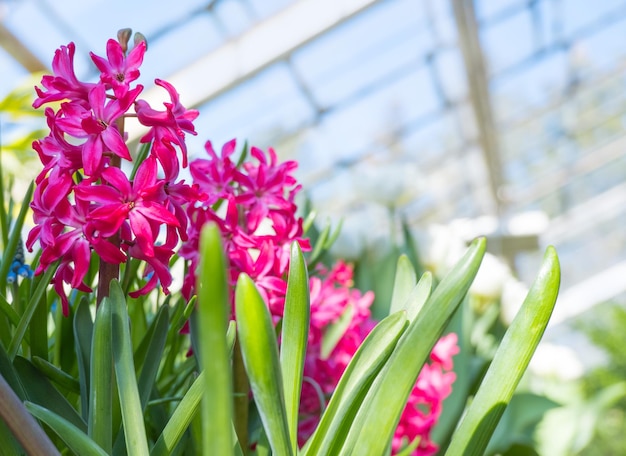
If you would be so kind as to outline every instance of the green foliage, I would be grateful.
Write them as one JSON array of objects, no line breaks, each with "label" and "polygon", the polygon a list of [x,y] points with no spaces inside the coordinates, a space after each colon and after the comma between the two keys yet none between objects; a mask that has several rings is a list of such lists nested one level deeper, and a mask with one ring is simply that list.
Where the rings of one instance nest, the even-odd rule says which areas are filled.
[{"label": "green foliage", "polygon": [[544,332],[555,304],[560,283],[560,269],[556,253],[553,248],[548,248],[538,276],[520,310],[506,333],[482,382],[480,387],[454,435],[446,454],[482,455],[506,407],[511,400],[516,389]]},{"label": "green foliage", "polygon": [[[224,256],[218,228],[209,225],[202,233],[197,295],[189,304],[178,295],[162,300],[157,291],[145,297],[130,300],[124,290],[140,279],[142,271],[130,263],[122,270],[122,282],[112,281],[109,293],[97,307],[93,294],[73,292],[70,297],[71,321],[62,316],[59,300],[48,287],[55,266],[36,279],[24,278],[17,284],[0,283],[0,373],[7,383],[0,391],[16,396],[15,418],[29,412],[43,424],[33,436],[36,445],[54,445],[60,452],[80,454],[239,454],[264,455],[387,454],[394,431],[411,390],[436,341],[446,331],[463,327],[463,319],[472,312],[465,297],[485,254],[485,239],[475,240],[453,270],[436,285],[430,272],[422,274],[408,255],[400,257],[386,308],[391,309],[364,341],[349,364],[312,437],[301,450],[297,445],[298,410],[309,328],[310,298],[307,260],[296,243],[292,246],[285,315],[277,327],[251,278],[241,274],[235,292],[236,324],[228,322],[231,311]],[[460,329],[462,352],[456,363],[467,372],[458,372],[460,386],[443,435],[449,436],[464,413],[465,417],[447,450],[449,454],[483,454],[501,414],[507,426],[496,433],[488,452],[527,448],[533,423],[554,404],[536,396],[513,396],[514,392],[547,323],[558,288],[558,263],[554,250],[549,248],[542,268],[522,310],[498,346],[495,356],[475,366],[476,352],[471,350],[472,331]],[[13,450],[21,446],[11,415],[1,415],[0,436]],[[234,402],[248,403],[248,392],[234,394],[233,381],[248,381],[253,398],[249,418],[239,416]],[[13,231],[3,234],[3,260],[12,257],[18,242]],[[331,351],[343,329],[341,320],[325,334],[325,351]],[[18,228],[25,215],[3,211],[3,226]],[[308,258],[313,262],[322,257],[333,236],[328,232],[319,234],[320,253]],[[179,332],[189,317],[191,322],[191,338]],[[483,333],[487,333],[495,321],[484,316]],[[241,420],[249,429],[249,436],[241,433]],[[475,402],[465,411],[465,404],[472,395]],[[407,454],[419,441],[414,441],[403,451]],[[246,441],[257,442],[253,451]],[[3,192],[0,205],[6,209]],[[512,408],[502,414],[509,401]]]},{"label": "green foliage", "polygon": [[591,342],[604,352],[607,357],[606,361],[586,374],[582,380],[583,394],[587,398],[585,402],[589,405],[587,415],[591,417],[593,434],[589,436],[589,442],[579,453],[585,456],[596,454],[617,455],[626,453],[626,436],[624,432],[626,425],[626,353],[623,349],[626,345],[626,308],[616,303],[608,303],[599,306],[586,318],[581,320],[578,326],[589,338]]}]

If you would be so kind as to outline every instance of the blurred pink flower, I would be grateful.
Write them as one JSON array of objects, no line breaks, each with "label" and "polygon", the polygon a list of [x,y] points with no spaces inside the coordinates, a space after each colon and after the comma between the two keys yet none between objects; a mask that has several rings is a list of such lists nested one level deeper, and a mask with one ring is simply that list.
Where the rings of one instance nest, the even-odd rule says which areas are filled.
[{"label": "blurred pink flower", "polygon": [[[204,146],[209,159],[196,159],[190,165],[192,177],[204,199],[202,203],[188,207],[188,217],[190,221],[189,240],[180,250],[180,255],[190,261],[192,274],[186,276],[183,291],[188,298],[193,292],[195,277],[194,271],[198,263],[198,239],[202,226],[209,221],[216,223],[222,233],[229,266],[230,284],[234,286],[239,275],[244,271],[254,279],[272,314],[277,318],[282,317],[290,244],[296,240],[304,251],[310,249],[309,240],[303,238],[302,219],[296,216],[296,206],[292,200],[300,189],[291,173],[298,166],[293,162],[279,163],[274,152],[270,148],[268,161],[263,151],[253,147],[253,156],[258,163],[246,162],[239,170],[231,159],[237,144],[233,139],[224,145],[219,156],[215,152],[211,143],[207,142]],[[259,176],[270,176],[270,182]],[[262,211],[253,209],[262,206]]]}]

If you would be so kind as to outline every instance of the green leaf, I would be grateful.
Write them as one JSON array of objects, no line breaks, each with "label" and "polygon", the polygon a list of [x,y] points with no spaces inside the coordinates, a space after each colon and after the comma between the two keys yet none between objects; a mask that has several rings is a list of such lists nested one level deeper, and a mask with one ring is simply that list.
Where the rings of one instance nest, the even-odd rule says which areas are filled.
[{"label": "green leaf", "polygon": [[397,452],[396,456],[411,456],[415,450],[416,450],[419,445],[421,438],[420,436],[417,436],[405,447],[398,453]]},{"label": "green leaf", "polygon": [[409,259],[406,255],[401,255],[398,259],[396,270],[396,272],[389,313],[393,313],[404,308],[404,305],[410,294],[417,282],[416,273]]},{"label": "green leaf", "polygon": [[420,280],[411,291],[404,305],[404,307],[407,312],[407,317],[410,322],[414,321],[430,296],[432,289],[432,281],[433,283],[432,274],[427,270],[422,276]]},{"label": "green leaf", "polygon": [[528,365],[549,321],[558,293],[560,282],[560,269],[557,254],[553,247],[547,248],[540,271],[523,304],[506,333],[483,380],[479,389],[461,423],[454,434],[446,455],[482,455],[496,426]]},{"label": "green leaf", "polygon": [[64,388],[69,392],[80,394],[80,384],[78,380],[51,363],[41,358],[34,356],[32,360],[33,365],[42,373],[53,382]]},{"label": "green leaf", "polygon": [[298,242],[293,242],[291,246],[289,271],[282,326],[280,361],[284,389],[285,405],[293,454],[297,453],[297,443],[298,417],[300,402],[300,397],[309,330],[310,310],[309,279],[305,260]]},{"label": "green leaf", "polygon": [[81,393],[81,409],[83,420],[88,421],[90,381],[91,347],[93,332],[93,324],[89,308],[90,304],[87,298],[83,297],[80,301],[75,313],[73,322],[74,338],[74,343],[78,367],[79,378]]},{"label": "green leaf", "polygon": [[312,266],[318,262],[325,249],[325,245],[330,235],[331,228],[330,223],[327,223],[323,229],[319,234],[319,236],[316,241],[310,254],[309,261],[309,266]]},{"label": "green leaf", "polygon": [[516,394],[512,397],[495,430],[487,448],[486,454],[493,454],[505,452],[515,444],[533,444],[534,438],[534,432],[537,425],[542,419],[546,412],[560,405],[546,397],[527,392]]},{"label": "green leaf", "polygon": [[20,320],[7,351],[11,360],[15,357],[33,316],[48,285],[52,276],[55,271],[55,268],[52,264],[44,273],[40,281],[34,291],[24,313],[21,316]]},{"label": "green leaf", "polygon": [[112,440],[113,436],[112,421],[113,381],[112,334],[112,315],[111,304],[106,296],[99,305],[94,322],[91,349],[89,400],[88,427],[88,435],[105,451],[110,454],[112,449]]},{"label": "green leaf", "polygon": [[[48,335],[47,331],[48,327],[48,308],[46,295],[44,292],[35,307],[29,326],[29,334],[30,356],[37,356],[46,360],[48,359]],[[36,288],[41,278],[36,276],[32,281],[33,286]],[[23,287],[27,284],[23,281],[21,285]]]},{"label": "green leaf", "polygon": [[303,233],[307,233],[313,226],[314,221],[317,216],[317,212],[314,210],[310,210],[305,218],[303,222]]},{"label": "green leaf", "polygon": [[27,399],[27,396],[20,381],[19,377],[12,362],[2,344],[0,344],[0,374],[19,398],[22,401]]},{"label": "green leaf", "polygon": [[44,407],[27,401],[25,405],[27,409],[31,414],[45,423],[61,438],[74,453],[78,455],[101,456],[107,456],[107,453],[92,440],[82,431],[70,422]]},{"label": "green leaf", "polygon": [[2,112],[10,115],[12,119],[18,119],[27,116],[34,116],[41,117],[41,112],[32,107],[33,95],[33,85],[38,84],[43,73],[31,74],[27,82],[12,90],[0,101],[0,112]]},{"label": "green leaf", "polygon": [[336,387],[316,429],[306,445],[303,454],[308,455],[336,454],[337,449],[341,447],[347,435],[352,421],[373,381],[389,358],[397,343],[407,326],[406,312],[400,311],[385,318],[376,325],[360,346],[352,358]]},{"label": "green leaf", "polygon": [[80,429],[86,431],[87,427],[86,423],[70,403],[51,383],[46,376],[37,370],[32,363],[23,357],[17,356],[14,361],[14,366],[29,401],[46,407],[73,424]]},{"label": "green leaf", "polygon": [[169,318],[169,310],[167,306],[161,306],[158,311],[140,347],[146,349],[138,350],[135,356],[136,363],[139,369],[139,381],[138,385],[142,407],[145,410],[148,401],[152,392],[166,343]]},{"label": "green leaf", "polygon": [[189,426],[198,409],[205,390],[205,378],[206,373],[202,372],[194,381],[173,413],[155,444],[150,453],[151,456],[169,456],[180,440]]},{"label": "green leaf", "polygon": [[133,168],[131,172],[130,179],[134,179],[137,172],[138,168],[141,164],[147,157],[150,151],[152,143],[150,142],[146,142],[141,145],[137,156],[134,161]]},{"label": "green leaf", "polygon": [[200,261],[196,284],[198,300],[197,309],[197,330],[195,334],[199,351],[200,367],[205,374],[204,379],[205,396],[202,405],[202,418],[203,448],[204,454],[228,455],[232,453],[231,423],[233,414],[231,373],[229,353],[226,336],[229,312],[230,309],[226,265],[220,232],[216,224],[208,224],[202,229],[200,241]]},{"label": "green leaf", "polygon": [[239,169],[243,164],[247,158],[249,154],[249,149],[247,140],[244,144],[244,145],[237,161],[236,168]]},{"label": "green leaf", "polygon": [[125,297],[118,281],[113,280],[110,285],[109,300],[111,305],[112,331],[112,352],[120,403],[127,450],[129,455],[145,455],[149,454],[142,409],[137,386],[128,316]]},{"label": "green leaf", "polygon": [[341,454],[361,455],[366,454],[383,454],[389,446],[407,400],[421,369],[450,318],[465,295],[478,270],[485,251],[486,240],[482,238],[474,241],[466,253],[457,264],[440,283],[398,343],[387,363],[373,384],[357,416]]},{"label": "green leaf", "polygon": [[420,266],[424,263],[420,260],[419,249],[417,243],[411,229],[410,225],[404,216],[400,216],[401,218],[401,226],[403,235],[404,243],[402,250],[408,257],[413,266],[416,268],[416,275],[420,275],[420,272],[425,272]]},{"label": "green leaf", "polygon": [[349,302],[346,308],[337,321],[331,323],[324,328],[320,352],[320,358],[324,360],[328,359],[334,349],[345,333],[353,319],[354,313],[354,306]]},{"label": "green leaf", "polygon": [[293,454],[290,442],[284,398],[281,369],[279,362],[278,348],[270,314],[268,309],[250,277],[243,272],[239,277],[235,293],[235,305],[238,335],[245,367],[248,374],[253,395],[271,447],[274,454],[287,456]]},{"label": "green leaf", "polygon": [[4,313],[4,314],[8,319],[12,325],[16,327],[19,325],[20,317],[14,309],[6,300],[4,296],[0,295],[0,312]]}]

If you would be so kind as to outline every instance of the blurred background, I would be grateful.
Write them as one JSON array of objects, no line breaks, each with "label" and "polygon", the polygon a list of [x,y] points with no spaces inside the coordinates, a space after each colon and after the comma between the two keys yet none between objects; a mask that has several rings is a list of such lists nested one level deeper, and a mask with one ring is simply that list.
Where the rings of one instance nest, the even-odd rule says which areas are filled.
[{"label": "blurred background", "polygon": [[[492,255],[474,292],[515,308],[507,297],[531,283],[547,244],[556,245],[563,271],[561,294],[546,337],[544,369],[554,368],[556,360],[571,359],[561,370],[576,379],[609,365],[615,368],[603,385],[621,382],[626,356],[617,347],[624,346],[622,307],[626,297],[626,57],[626,0],[295,0],[196,0],[143,2],[55,0],[0,0],[0,118],[3,166],[28,179],[38,172],[29,145],[42,121],[25,110],[39,77],[28,75],[48,71],[55,48],[75,41],[77,73],[83,81],[99,77],[87,53],[105,54],[105,42],[125,26],[145,34],[149,44],[140,79],[148,99],[163,100],[153,81],[157,76],[175,85],[185,106],[198,108],[197,137],[189,138],[191,155],[201,156],[206,139],[217,146],[234,137],[264,148],[272,145],[283,159],[299,160],[298,176],[317,215],[318,226],[344,224],[331,252],[359,264],[372,257],[392,278],[394,263],[384,262],[399,237],[409,234],[414,238],[413,252],[423,266],[442,273],[467,240],[486,234]],[[358,285],[375,289],[379,303],[388,291],[372,273],[358,276]],[[620,389],[602,410],[609,410],[623,396]],[[624,424],[623,410],[618,408],[612,425]],[[142,134],[129,126],[131,140]]]}]

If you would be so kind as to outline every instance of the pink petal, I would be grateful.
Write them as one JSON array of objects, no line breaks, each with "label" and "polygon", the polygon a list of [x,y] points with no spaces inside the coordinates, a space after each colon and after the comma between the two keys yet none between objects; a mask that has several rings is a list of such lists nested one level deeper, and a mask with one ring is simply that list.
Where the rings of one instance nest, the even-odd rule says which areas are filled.
[{"label": "pink petal", "polygon": [[145,217],[134,209],[129,215],[130,225],[132,230],[135,235],[137,243],[146,256],[150,257],[154,257],[154,238],[151,225]]},{"label": "pink petal", "polygon": [[85,173],[89,176],[95,176],[100,166],[103,153],[103,144],[99,137],[90,137],[83,146],[83,165]]},{"label": "pink petal", "polygon": [[148,201],[144,201],[141,205],[138,204],[134,207],[133,212],[138,212],[142,214],[147,218],[173,226],[180,226],[178,219],[161,204]]},{"label": "pink petal", "polygon": [[139,166],[133,183],[133,187],[136,193],[140,190],[149,187],[153,186],[156,181],[157,171],[156,160],[152,155],[143,161]]},{"label": "pink petal", "polygon": [[[124,199],[130,198],[132,192],[132,188],[130,183],[127,177],[119,168],[113,167],[109,167],[102,172],[102,176],[105,181],[113,187],[121,194]],[[119,196],[118,199],[119,202]]]},{"label": "pink petal", "polygon": [[124,141],[120,133],[115,126],[110,126],[101,133],[102,139],[104,143],[110,151],[114,153],[118,156],[127,160],[132,160],[128,147]]},{"label": "pink petal", "polygon": [[107,56],[112,68],[116,70],[122,68],[124,61],[124,54],[121,46],[118,41],[113,39],[109,39],[107,43],[106,50]]}]

